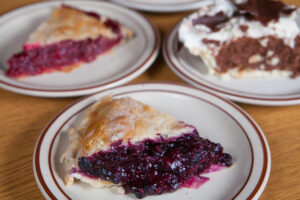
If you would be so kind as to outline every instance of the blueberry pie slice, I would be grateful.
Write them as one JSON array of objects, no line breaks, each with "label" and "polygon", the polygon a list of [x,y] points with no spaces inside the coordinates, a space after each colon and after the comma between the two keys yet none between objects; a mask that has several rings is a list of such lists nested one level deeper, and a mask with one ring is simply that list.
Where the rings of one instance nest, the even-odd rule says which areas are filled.
[{"label": "blueberry pie slice", "polygon": [[119,44],[126,39],[132,37],[132,32],[123,26],[118,22],[93,12],[87,12],[64,5],[55,9],[48,20],[41,24],[29,37],[23,46],[22,52],[14,54],[8,61],[9,68],[6,72],[7,76],[17,78],[47,73],[54,71],[69,71],[81,65],[79,64],[90,62],[96,59],[96,57],[108,51]]},{"label": "blueberry pie slice", "polygon": [[204,173],[231,166],[233,161],[229,154],[223,152],[223,148],[221,145],[200,137],[195,127],[182,122],[167,114],[161,112],[147,105],[128,97],[115,99],[110,96],[106,96],[101,100],[88,108],[82,120],[77,127],[69,129],[69,145],[61,157],[61,162],[63,162],[65,167],[65,181],[67,185],[73,184],[75,178],[88,183],[96,187],[109,187],[114,188],[123,193],[133,193],[137,198],[174,191],[183,187],[193,188],[197,188],[209,179],[201,175]]}]

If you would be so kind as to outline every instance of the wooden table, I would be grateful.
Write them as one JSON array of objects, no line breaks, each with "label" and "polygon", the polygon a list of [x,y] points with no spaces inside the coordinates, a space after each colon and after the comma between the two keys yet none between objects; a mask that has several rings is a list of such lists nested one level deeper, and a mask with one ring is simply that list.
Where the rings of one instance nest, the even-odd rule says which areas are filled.
[{"label": "wooden table", "polygon": [[[22,199],[27,200],[44,199],[35,182],[32,167],[32,157],[36,141],[40,133],[50,119],[63,108],[78,98],[41,98],[21,95],[0,89],[0,178],[0,199]],[[238,104],[244,109],[256,120],[263,130],[268,140],[271,149],[272,159],[271,175],[268,184],[261,198],[263,200],[293,200],[300,199],[300,105],[295,106],[273,107]],[[164,61],[161,54],[153,65],[153,66],[131,83],[165,80],[184,83],[183,81],[170,70]],[[153,22],[157,24],[162,35],[165,36],[172,26],[188,13],[187,12],[176,14],[146,14]],[[37,0],[0,0],[0,14],[4,13],[17,7],[39,1]],[[290,0],[286,2],[298,4],[300,7],[300,2],[296,0]]]}]

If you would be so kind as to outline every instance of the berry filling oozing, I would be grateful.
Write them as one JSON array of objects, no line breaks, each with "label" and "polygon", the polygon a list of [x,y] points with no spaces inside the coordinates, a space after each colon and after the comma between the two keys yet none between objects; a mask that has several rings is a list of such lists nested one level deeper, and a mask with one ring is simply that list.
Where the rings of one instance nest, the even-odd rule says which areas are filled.
[{"label": "berry filling oozing", "polygon": [[10,77],[16,78],[20,77],[40,74],[57,70],[62,70],[68,67],[73,66],[79,63],[86,62],[90,62],[96,59],[97,56],[109,50],[121,42],[122,38],[120,31],[120,25],[118,22],[111,20],[107,20],[105,24],[107,27],[113,30],[113,32],[117,34],[117,37],[112,39],[100,36],[95,39],[87,39],[78,41],[66,40],[56,43],[44,46],[36,45],[25,45],[23,51],[19,53],[13,55],[8,61],[10,68],[6,71],[6,75]]},{"label": "berry filling oozing", "polygon": [[228,167],[232,165],[232,159],[230,155],[223,152],[223,147],[219,144],[213,143],[206,139],[200,137],[196,129],[192,133],[166,139],[162,137],[156,140],[148,139],[136,144],[121,145],[121,141],[114,143],[109,151],[101,151],[88,157],[80,157],[78,163],[79,169],[74,169],[72,173],[76,172],[92,178],[98,178],[122,185],[126,193],[132,193],[138,198],[142,198],[148,195],[159,194],[166,192],[171,192],[183,187],[195,187],[199,186],[209,178],[199,176],[203,173],[207,172],[214,165]]}]

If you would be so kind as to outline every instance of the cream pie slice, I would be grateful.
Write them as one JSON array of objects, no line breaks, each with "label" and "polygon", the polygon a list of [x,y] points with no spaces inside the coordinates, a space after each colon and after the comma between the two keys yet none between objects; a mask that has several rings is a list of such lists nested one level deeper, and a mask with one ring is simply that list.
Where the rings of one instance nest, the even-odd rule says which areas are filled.
[{"label": "cream pie slice", "polygon": [[267,77],[295,77],[300,75],[300,25],[299,20],[300,9],[295,6],[285,4],[279,1],[265,0],[213,0],[210,5],[202,7],[195,13],[185,18],[182,22],[179,29],[179,39],[189,51],[193,55],[201,57],[205,64],[210,74],[226,79],[230,78]]},{"label": "cream pie slice", "polygon": [[69,71],[83,63],[93,62],[99,55],[105,53],[114,47],[119,45],[124,40],[132,37],[132,31],[122,26],[119,22],[93,12],[84,11],[64,5],[55,9],[48,20],[41,24],[29,37],[23,46],[23,51],[14,55],[8,60],[9,68],[6,72],[7,76],[15,78],[19,78],[25,76],[29,76],[52,72],[53,71]]},{"label": "cream pie slice", "polygon": [[67,185],[73,184],[75,179],[88,183],[96,187],[110,187],[116,189],[120,192],[133,193],[137,198],[174,191],[183,187],[193,188],[197,188],[209,179],[201,175],[217,168],[221,169],[232,165],[232,159],[229,154],[223,153],[223,149],[221,145],[200,137],[195,127],[191,126],[153,108],[129,97],[115,99],[110,96],[106,96],[98,102],[88,108],[78,126],[69,130],[69,145],[61,157],[61,162],[63,162],[65,167],[65,181]]}]

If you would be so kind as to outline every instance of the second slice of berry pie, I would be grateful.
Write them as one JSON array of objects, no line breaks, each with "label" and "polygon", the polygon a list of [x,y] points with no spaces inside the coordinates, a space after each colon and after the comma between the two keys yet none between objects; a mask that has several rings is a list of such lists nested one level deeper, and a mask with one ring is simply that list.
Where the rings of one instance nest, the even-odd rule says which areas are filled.
[{"label": "second slice of berry pie", "polygon": [[10,77],[17,78],[35,75],[57,71],[69,71],[81,65],[81,64],[91,62],[101,55],[107,52],[113,48],[121,44],[125,40],[131,38],[133,34],[132,31],[123,26],[119,22],[93,12],[87,12],[71,7],[63,5],[55,9],[48,20],[43,23],[29,36],[28,40],[24,43],[22,52],[16,53],[8,60],[9,68],[6,72],[6,75]]}]

